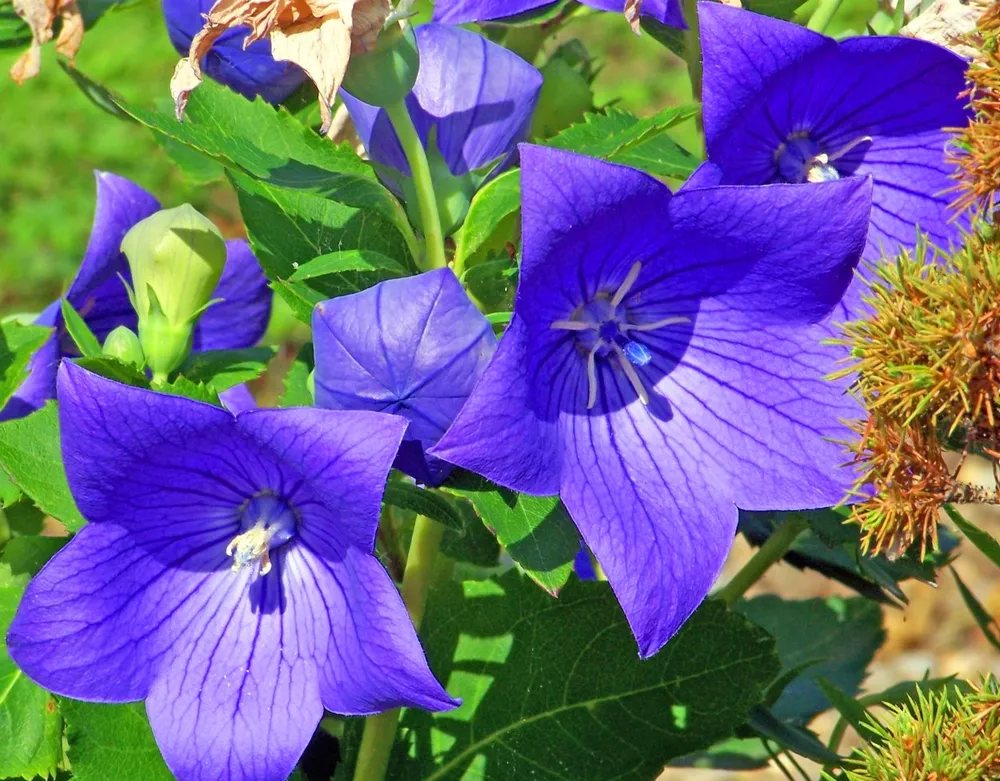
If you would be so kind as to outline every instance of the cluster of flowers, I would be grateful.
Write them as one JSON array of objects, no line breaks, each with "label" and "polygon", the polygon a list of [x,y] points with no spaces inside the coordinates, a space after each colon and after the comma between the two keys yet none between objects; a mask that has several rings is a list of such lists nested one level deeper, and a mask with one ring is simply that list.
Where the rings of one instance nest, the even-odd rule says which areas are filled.
[{"label": "cluster of flowers", "polygon": [[[839,467],[845,420],[860,417],[845,380],[827,381],[843,349],[822,342],[836,321],[865,313],[858,263],[916,245],[917,227],[942,246],[958,237],[963,223],[948,211],[947,128],[965,124],[963,60],[946,50],[917,40],[868,37],[837,42],[803,27],[704,2],[698,8],[704,60],[704,121],[709,159],[677,194],[642,172],[542,146],[520,145],[523,227],[520,275],[512,319],[499,342],[450,269],[439,269],[326,302],[314,310],[316,408],[229,410],[108,380],[61,359],[74,354],[56,307],[39,318],[56,333],[33,363],[31,377],[3,415],[20,415],[58,396],[64,462],[73,494],[89,524],[31,582],[7,638],[13,659],[38,683],[64,696],[108,702],[145,700],[154,733],[171,770],[181,779],[283,779],[291,772],[323,713],[368,714],[399,706],[443,710],[457,705],[432,676],[395,585],[372,554],[383,487],[391,464],[425,485],[440,485],[457,465],[519,492],[560,496],[627,615],[642,656],[656,654],[708,594],[735,537],[738,511],[821,508],[843,500],[855,475]],[[526,134],[542,78],[530,64],[472,32],[437,23],[416,29],[421,69],[406,105],[422,142],[440,155],[441,173],[474,188],[495,166],[509,164]],[[122,325],[141,330],[148,303],[133,311],[125,284],[140,281],[148,245],[129,241],[159,207],[132,183],[101,174],[93,240],[67,298],[99,337]],[[201,315],[190,342],[194,350],[252,345],[260,336],[267,311],[266,283],[244,243],[230,243],[228,256],[213,249],[217,302]],[[269,58],[264,40],[244,51],[222,36],[205,71],[241,91],[280,101],[302,74]],[[359,134],[388,185],[405,198],[410,171],[385,111],[345,95]],[[485,20],[542,4],[441,0],[436,13],[447,22]],[[199,27],[198,6],[166,0],[170,29],[185,52]],[[648,1],[641,9],[669,23],[672,5]]]}]

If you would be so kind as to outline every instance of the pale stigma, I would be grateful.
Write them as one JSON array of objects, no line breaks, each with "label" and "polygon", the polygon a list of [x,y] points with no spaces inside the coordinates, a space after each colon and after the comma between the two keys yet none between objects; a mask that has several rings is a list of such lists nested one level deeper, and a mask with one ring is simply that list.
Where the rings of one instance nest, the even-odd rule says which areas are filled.
[{"label": "pale stigma", "polygon": [[271,538],[274,532],[267,529],[262,524],[258,525],[236,536],[229,544],[226,549],[226,555],[234,558],[232,571],[237,572],[244,568],[249,567],[256,561],[260,562],[260,576],[266,575],[272,569],[269,555]]}]

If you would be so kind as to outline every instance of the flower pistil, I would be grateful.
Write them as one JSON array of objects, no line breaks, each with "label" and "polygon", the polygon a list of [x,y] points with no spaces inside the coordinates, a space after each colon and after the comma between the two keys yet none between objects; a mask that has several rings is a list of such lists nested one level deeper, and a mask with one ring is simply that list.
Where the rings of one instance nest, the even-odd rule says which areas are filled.
[{"label": "flower pistil", "polygon": [[241,532],[227,546],[226,555],[234,558],[232,570],[236,572],[259,563],[259,575],[266,575],[271,569],[270,552],[291,540],[295,536],[298,523],[298,513],[279,496],[264,492],[253,497],[245,503],[241,509]]}]

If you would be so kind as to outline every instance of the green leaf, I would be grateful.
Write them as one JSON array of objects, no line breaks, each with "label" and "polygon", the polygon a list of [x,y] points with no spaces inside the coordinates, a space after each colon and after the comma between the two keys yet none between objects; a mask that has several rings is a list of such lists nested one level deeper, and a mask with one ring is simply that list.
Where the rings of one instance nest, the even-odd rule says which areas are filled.
[{"label": "green leaf", "polygon": [[485,261],[470,267],[462,276],[462,284],[486,313],[501,311],[511,312],[518,282],[518,267],[514,259],[506,256],[500,259]]},{"label": "green leaf", "polygon": [[67,331],[84,357],[89,358],[97,358],[103,354],[101,344],[89,327],[66,298],[62,298],[60,304],[62,314]]},{"label": "green leaf", "polygon": [[832,683],[824,678],[818,676],[817,683],[824,694],[833,706],[854,729],[863,737],[869,733],[865,726],[868,716],[866,709],[861,703]]},{"label": "green leaf", "polygon": [[284,391],[278,402],[278,407],[311,407],[314,403],[313,393],[310,388],[309,377],[314,368],[313,343],[307,343],[302,347],[288,371],[284,381]]},{"label": "green leaf", "polygon": [[[236,174],[229,174],[237,192],[252,248],[275,289],[289,304],[298,317],[309,323],[313,304],[332,296],[355,291],[373,283],[371,272],[349,271],[341,274],[335,286],[328,277],[292,278],[300,269],[315,259],[334,253],[347,257],[344,253],[355,250],[365,252],[354,256],[354,264],[377,256],[406,269],[406,248],[400,237],[380,215],[297,190],[278,187]],[[388,275],[384,267],[380,274]]]},{"label": "green leaf", "polygon": [[79,365],[96,374],[130,386],[148,389],[150,385],[149,381],[144,372],[134,365],[125,363],[111,356],[103,355],[95,358],[81,358],[74,361]]},{"label": "green leaf", "polygon": [[45,343],[53,329],[45,327],[22,325],[16,322],[0,323],[0,409],[3,408],[23,382],[27,375],[27,368],[32,355]]},{"label": "green leaf", "polygon": [[194,383],[208,386],[218,393],[257,378],[265,372],[276,351],[274,347],[259,347],[234,350],[221,350],[193,353],[179,370],[183,376]]},{"label": "green leaf", "polygon": [[686,54],[686,42],[685,31],[662,23],[645,15],[641,20],[641,28],[655,40],[667,48],[683,61]]},{"label": "green leaf", "polygon": [[181,397],[221,407],[222,403],[216,390],[211,386],[203,382],[196,382],[182,375],[170,382],[157,384],[153,389],[158,392]]},{"label": "green leaf", "polygon": [[59,422],[56,403],[50,401],[45,407],[26,417],[0,423],[0,466],[10,477],[12,481],[46,513],[61,522],[72,532],[83,526],[84,520],[76,506],[69,489],[60,449]]},{"label": "green leaf", "polygon": [[501,488],[480,477],[467,472],[456,471],[446,484],[448,489],[470,500],[479,516],[525,573],[553,596],[566,584],[572,572],[574,559],[581,548],[580,538],[565,508],[557,497],[534,497]]},{"label": "green leaf", "polygon": [[748,10],[764,15],[783,20],[790,20],[794,15],[796,10],[803,5],[806,0],[746,0],[743,7]]},{"label": "green leaf", "polygon": [[766,595],[738,603],[734,608],[775,637],[779,656],[784,671],[807,665],[802,675],[787,686],[771,708],[776,718],[803,724],[819,713],[829,708],[831,704],[816,682],[816,677],[823,677],[851,695],[857,692],[866,675],[866,668],[884,639],[881,610],[877,604],[861,598],[845,599],[838,597],[804,600],[785,600],[773,595]]},{"label": "green leaf", "polygon": [[990,535],[963,516],[951,504],[945,504],[944,509],[949,518],[972,543],[997,566],[1000,567],[1000,543]]},{"label": "green leaf", "polygon": [[520,172],[518,168],[506,172],[489,182],[476,193],[472,200],[468,213],[456,238],[456,262],[466,266],[468,260],[487,244],[506,217],[519,211],[520,207]]},{"label": "green leaf", "polygon": [[954,568],[950,568],[964,602],[979,627],[989,642],[1000,651],[1000,627],[997,622],[982,605],[973,593],[962,580]]},{"label": "green leaf", "polygon": [[90,703],[61,699],[61,705],[67,728],[68,754],[76,781],[172,781],[174,777],[167,767],[156,744],[142,703],[114,705]]},{"label": "green leaf", "polygon": [[11,540],[4,546],[0,560],[0,778],[15,778],[54,777],[63,760],[62,721],[56,701],[50,694],[33,683],[17,668],[7,651],[5,638],[28,581],[67,540],[61,538],[19,537]]},{"label": "green leaf", "polygon": [[666,130],[697,115],[700,110],[698,104],[679,107],[669,107],[648,118],[641,119],[626,111],[611,106],[602,114],[587,114],[583,122],[573,125],[546,142],[550,146],[573,151],[613,162],[634,166],[653,174],[684,178],[690,175],[698,165],[698,160],[664,134]]},{"label": "green leaf", "polygon": [[455,531],[464,532],[465,522],[462,512],[456,505],[456,500],[432,488],[422,488],[408,482],[392,481],[387,484],[383,499],[384,503],[428,517]]},{"label": "green leaf", "polygon": [[402,205],[377,179],[371,167],[359,158],[349,145],[335,145],[303,125],[284,109],[276,109],[259,98],[252,102],[223,86],[207,80],[191,94],[183,122],[178,122],[172,113],[134,106],[119,96],[80,74],[79,79],[90,85],[90,89],[153,131],[199,152],[234,172],[273,186],[288,188],[334,200],[356,209],[379,213],[401,241],[405,239],[415,249],[415,240]]},{"label": "green leaf", "polygon": [[454,711],[434,714],[409,709],[403,719],[412,759],[398,752],[388,778],[452,779],[502,781],[534,778],[645,781],[656,777],[667,760],[707,746],[733,732],[779,669],[771,638],[717,601],[708,600],[657,656],[644,661],[637,658],[635,641],[611,590],[603,583],[571,583],[556,602],[513,571],[497,580],[447,584],[432,594],[422,636],[432,670],[464,704]]},{"label": "green leaf", "polygon": [[840,765],[843,758],[833,752],[817,739],[815,735],[803,727],[785,722],[778,718],[769,710],[760,705],[750,711],[748,722],[749,726],[763,737],[776,743],[790,751],[824,765]]},{"label": "green leaf", "polygon": [[369,288],[382,281],[405,276],[410,272],[398,262],[377,252],[365,250],[347,250],[330,253],[316,258],[300,266],[290,277],[291,282],[305,282],[312,289],[330,298],[357,292]]}]

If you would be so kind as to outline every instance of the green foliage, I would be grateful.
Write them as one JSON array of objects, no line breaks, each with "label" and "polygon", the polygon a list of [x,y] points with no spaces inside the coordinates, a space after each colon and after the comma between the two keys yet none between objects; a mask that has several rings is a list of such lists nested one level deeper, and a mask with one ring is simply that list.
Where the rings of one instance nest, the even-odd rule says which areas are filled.
[{"label": "green foliage", "polygon": [[45,407],[24,418],[8,421],[0,424],[0,466],[10,477],[12,481],[45,512],[60,521],[71,531],[79,529],[84,523],[70,492],[61,456],[57,406],[50,401]]},{"label": "green foliage", "polygon": [[472,201],[464,222],[456,238],[455,262],[461,266],[470,266],[470,260],[483,248],[498,250],[490,241],[508,216],[520,212],[520,171],[516,169],[506,172],[488,183],[477,192]]},{"label": "green foliage", "polygon": [[629,112],[615,108],[609,108],[602,114],[588,114],[583,122],[572,126],[546,142],[549,146],[570,150],[616,163],[636,167],[658,176],[685,178],[693,172],[700,161],[664,134],[667,130],[696,116],[700,109],[697,105],[669,107],[650,117],[640,119]]},{"label": "green foliage", "polygon": [[367,250],[345,250],[322,255],[298,267],[288,280],[294,283],[301,282],[328,298],[359,292],[385,280],[403,277],[409,273],[408,269],[395,260],[379,253]]},{"label": "green foliage", "polygon": [[484,261],[469,268],[462,276],[462,284],[484,312],[489,313],[498,311],[507,312],[512,311],[518,278],[518,266],[514,259],[506,255],[496,259]]},{"label": "green foliage", "polygon": [[881,610],[877,604],[860,598],[846,599],[838,597],[804,600],[785,600],[773,595],[765,595],[739,603],[734,608],[775,637],[783,672],[801,670],[785,687],[771,709],[778,718],[802,725],[832,705],[815,679],[822,677],[850,695],[856,694],[866,675],[866,668],[884,639]]},{"label": "green foliage", "polygon": [[308,407],[313,405],[314,395],[310,380],[310,375],[314,368],[314,359],[312,343],[308,343],[302,347],[288,371],[284,381],[284,391],[278,402],[278,407],[294,407],[299,406]]},{"label": "green foliage", "polygon": [[945,504],[944,510],[948,517],[959,529],[995,566],[1000,567],[1000,543],[994,538],[960,513],[951,504]]},{"label": "green foliage", "polygon": [[31,576],[65,543],[64,539],[36,537],[18,537],[7,542],[0,556],[0,778],[53,778],[63,763],[62,720],[56,701],[50,694],[33,683],[18,669],[7,653],[5,638],[18,604]]},{"label": "green foliage", "polygon": [[410,742],[398,752],[389,777],[441,781],[452,778],[501,780],[531,778],[650,780],[669,758],[703,747],[733,732],[779,668],[770,638],[716,601],[706,603],[656,658],[640,662],[631,632],[606,584],[576,582],[565,588],[557,603],[513,572],[497,580],[449,584],[433,593],[422,636],[432,668],[464,702],[457,711],[435,714],[408,710],[403,720]]},{"label": "green foliage", "polygon": [[557,595],[572,574],[574,558],[581,548],[579,535],[565,508],[558,497],[533,497],[505,489],[471,473],[458,471],[448,480],[447,487],[470,501],[484,524],[492,531],[511,557],[527,575],[550,594]]},{"label": "green foliage", "polygon": [[51,329],[37,326],[27,326],[14,322],[0,323],[0,410],[6,404],[26,377],[28,364],[33,353],[48,339]]},{"label": "green foliage", "polygon": [[384,503],[428,517],[457,532],[464,532],[466,514],[457,505],[460,501],[432,488],[423,488],[408,482],[398,480],[388,482],[383,499]]},{"label": "green foliage", "polygon": [[180,373],[193,383],[203,383],[218,393],[255,379],[263,374],[276,351],[273,347],[258,347],[235,350],[223,350],[194,353],[190,356],[181,368]]},{"label": "green foliage", "polygon": [[89,327],[66,298],[62,298],[60,304],[61,310],[67,331],[84,357],[91,358],[100,357],[103,353],[100,343]]},{"label": "green foliage", "polygon": [[985,637],[996,649],[1000,651],[1000,626],[979,601],[953,568],[949,568],[959,589],[962,599]]},{"label": "green foliage", "polygon": [[74,776],[79,781],[172,781],[174,777],[165,764],[157,747],[142,703],[115,705],[98,704],[61,699],[61,706],[67,729],[68,753]]}]

